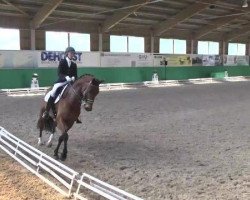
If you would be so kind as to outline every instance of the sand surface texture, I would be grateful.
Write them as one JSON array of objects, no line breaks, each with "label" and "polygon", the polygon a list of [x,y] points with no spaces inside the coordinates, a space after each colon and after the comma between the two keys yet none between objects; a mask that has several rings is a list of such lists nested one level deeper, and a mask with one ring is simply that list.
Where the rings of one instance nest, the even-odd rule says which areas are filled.
[{"label": "sand surface texture", "polygon": [[[82,111],[81,118],[84,124],[77,124],[69,131],[68,152],[68,159],[63,163],[79,172],[85,172],[124,190],[145,199],[156,200],[168,199],[177,200],[243,200],[250,199],[250,82],[243,82],[239,83],[227,83],[203,85],[187,85],[179,87],[153,88],[130,90],[101,92],[96,99],[92,112]],[[38,131],[36,125],[40,105],[42,101],[42,96],[28,97],[12,97],[0,96],[0,125],[21,139],[53,157],[53,153],[60,131],[56,132],[52,148],[42,147],[37,146]],[[60,195],[26,170],[12,159],[0,149],[0,199],[64,199]],[[44,134],[44,139],[48,138],[49,134]]]}]

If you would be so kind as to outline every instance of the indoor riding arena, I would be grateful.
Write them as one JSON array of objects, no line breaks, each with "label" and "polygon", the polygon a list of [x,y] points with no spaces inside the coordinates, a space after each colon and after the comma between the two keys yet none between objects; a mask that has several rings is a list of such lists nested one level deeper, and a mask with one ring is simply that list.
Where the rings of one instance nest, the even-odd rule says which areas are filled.
[{"label": "indoor riding arena", "polygon": [[[77,199],[100,200],[104,199],[123,200],[244,200],[250,199],[250,65],[250,32],[249,1],[227,0],[101,0],[1,0],[0,6],[0,200],[50,200]],[[39,144],[39,130],[37,126],[39,118],[45,122],[48,117],[41,117],[45,109],[39,110],[45,105],[44,96],[49,87],[55,87],[56,81],[68,86],[56,106],[57,115],[53,123],[57,125],[50,147],[45,143],[53,136],[45,130]],[[54,156],[58,141],[68,132],[66,159]],[[67,69],[71,70],[75,62],[78,76],[63,73],[63,80],[57,78],[62,76],[60,69],[62,60],[66,60]],[[81,115],[74,118],[75,108],[69,99],[77,99]],[[65,142],[59,149],[59,155],[64,154]],[[73,128],[65,128],[73,117]],[[89,76],[91,81],[79,82]],[[83,123],[75,123],[77,117]]]}]

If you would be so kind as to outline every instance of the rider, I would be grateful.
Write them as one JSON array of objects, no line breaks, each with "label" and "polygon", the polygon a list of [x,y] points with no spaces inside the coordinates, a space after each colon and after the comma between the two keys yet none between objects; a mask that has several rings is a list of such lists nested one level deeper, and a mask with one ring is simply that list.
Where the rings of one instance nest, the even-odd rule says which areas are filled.
[{"label": "rider", "polygon": [[[77,80],[77,67],[76,63],[72,60],[75,55],[75,49],[72,47],[67,47],[65,51],[65,58],[63,59],[59,62],[58,71],[58,79],[55,83],[51,91],[51,93],[46,106],[45,112],[44,112],[42,117],[44,118],[48,118],[50,109],[52,108],[54,115],[56,115],[55,111],[55,107],[54,102],[58,94],[59,88],[62,87],[68,83],[68,82],[75,81],[76,78]],[[78,119],[77,119],[76,123],[80,123],[82,122]]]}]

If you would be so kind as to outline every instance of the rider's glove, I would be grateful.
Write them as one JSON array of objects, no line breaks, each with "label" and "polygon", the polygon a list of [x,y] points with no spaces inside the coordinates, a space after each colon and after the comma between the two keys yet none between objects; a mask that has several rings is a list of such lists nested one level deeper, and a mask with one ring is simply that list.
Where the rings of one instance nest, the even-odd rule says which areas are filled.
[{"label": "rider's glove", "polygon": [[66,78],[66,81],[70,82],[71,80],[72,79],[68,76],[64,77]]},{"label": "rider's glove", "polygon": [[75,81],[75,77],[73,76],[71,77],[71,81],[75,82],[73,81]]}]

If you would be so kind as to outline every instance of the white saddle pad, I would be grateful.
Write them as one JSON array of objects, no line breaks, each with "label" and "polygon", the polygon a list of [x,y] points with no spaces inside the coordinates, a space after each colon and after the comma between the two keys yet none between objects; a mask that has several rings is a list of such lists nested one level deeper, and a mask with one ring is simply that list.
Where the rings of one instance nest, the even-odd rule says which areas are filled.
[{"label": "white saddle pad", "polygon": [[[54,103],[56,104],[61,98],[64,92],[68,85],[68,84],[64,86],[61,92],[57,97]],[[46,102],[48,102],[49,96],[50,98],[51,91],[50,91],[45,95],[44,100]]]}]

